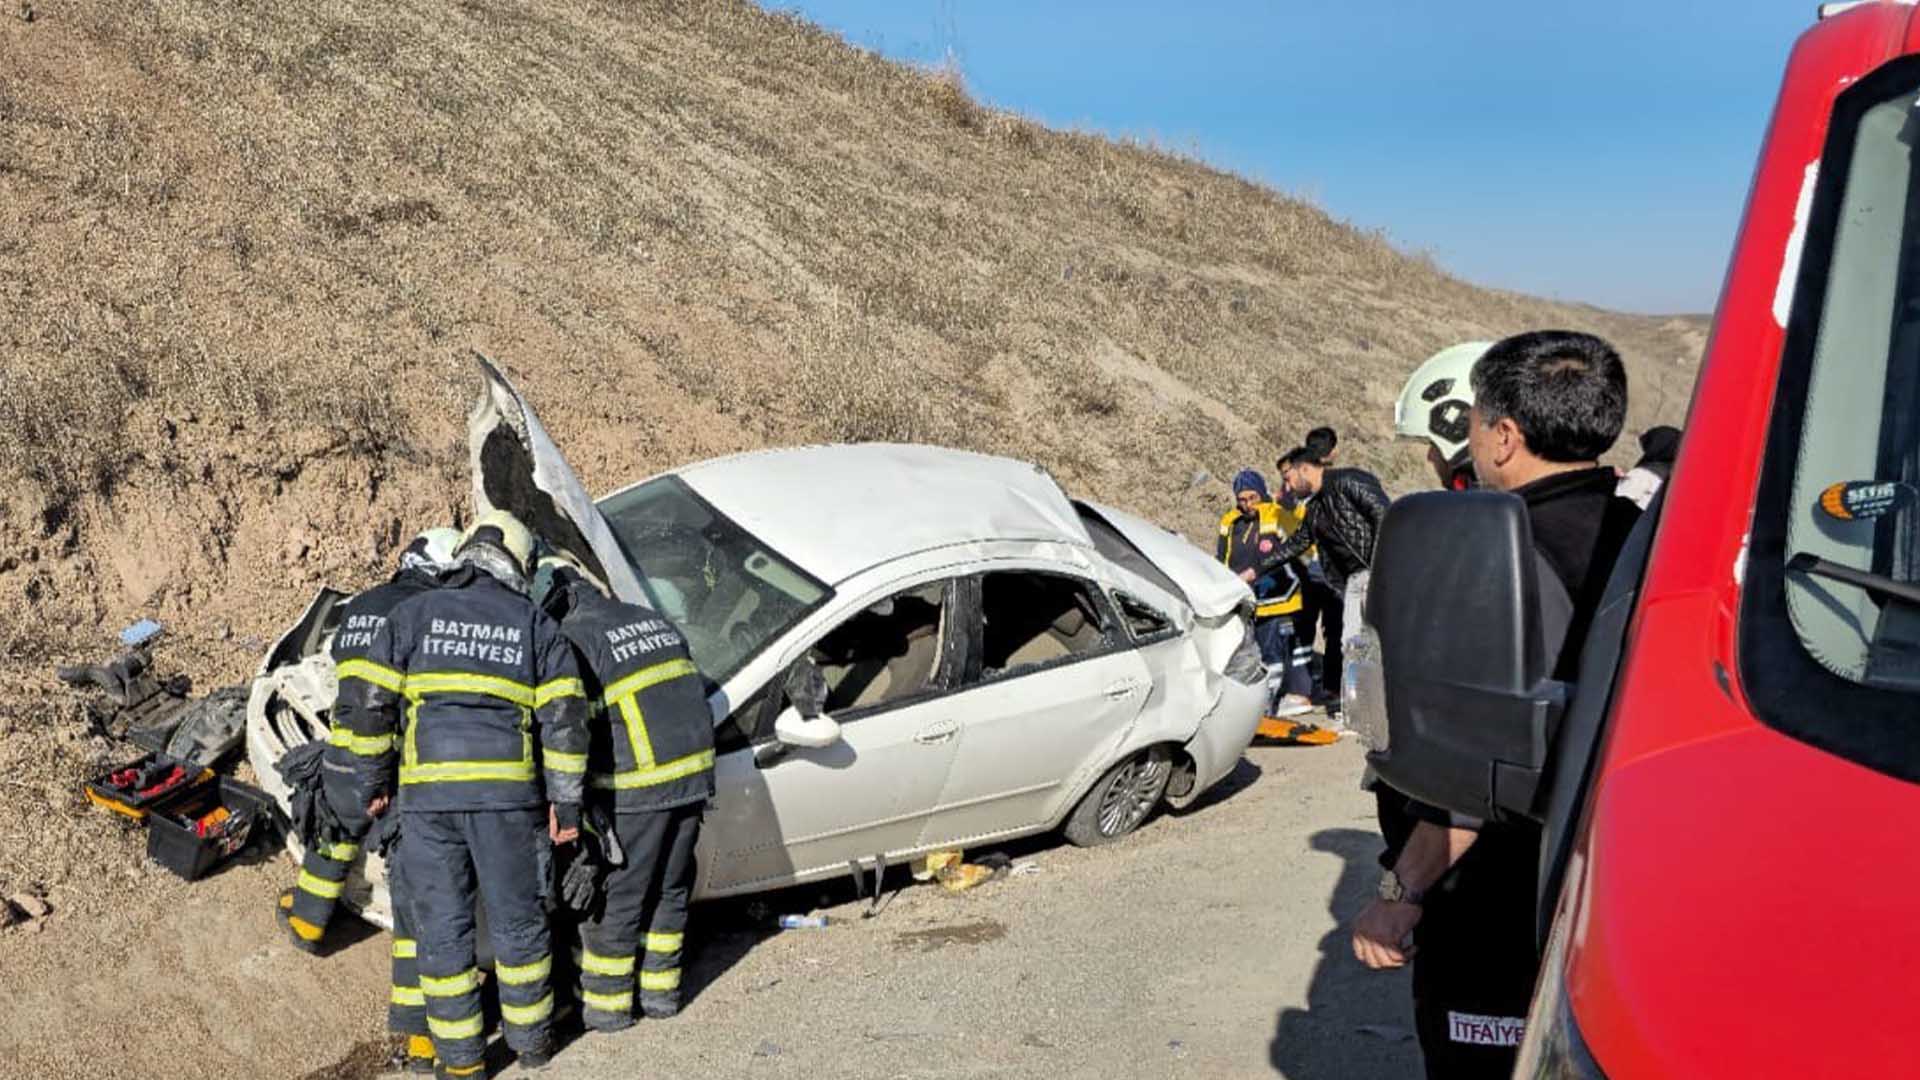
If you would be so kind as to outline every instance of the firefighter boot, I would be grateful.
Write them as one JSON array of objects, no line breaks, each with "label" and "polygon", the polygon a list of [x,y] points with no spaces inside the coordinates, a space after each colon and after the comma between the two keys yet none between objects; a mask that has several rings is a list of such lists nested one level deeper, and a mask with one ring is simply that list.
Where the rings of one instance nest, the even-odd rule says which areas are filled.
[{"label": "firefighter boot", "polygon": [[311,955],[318,955],[321,950],[320,944],[324,930],[292,914],[294,900],[293,889],[282,891],[277,901],[276,916],[286,930],[289,938],[296,948]]},{"label": "firefighter boot", "polygon": [[405,1051],[404,1070],[408,1073],[416,1075],[435,1075],[435,1055],[431,1040],[427,1035],[412,1035],[407,1038]]}]

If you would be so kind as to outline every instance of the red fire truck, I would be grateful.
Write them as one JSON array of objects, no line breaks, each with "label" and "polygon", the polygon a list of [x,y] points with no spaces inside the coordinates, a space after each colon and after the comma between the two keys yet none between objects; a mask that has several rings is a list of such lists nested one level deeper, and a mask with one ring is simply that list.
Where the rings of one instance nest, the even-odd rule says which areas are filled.
[{"label": "red fire truck", "polygon": [[1539,885],[1543,963],[1517,1075],[1527,1077],[1920,1077],[1920,562],[1920,19],[1911,0],[1827,5],[1794,49],[1760,158],[1671,481],[1620,558],[1573,684],[1552,682],[1525,515],[1512,495],[1435,493],[1402,500],[1389,515],[1376,557],[1370,606],[1381,662],[1370,674],[1380,691],[1368,729],[1375,769],[1403,791],[1466,815],[1538,821],[1545,833]]}]

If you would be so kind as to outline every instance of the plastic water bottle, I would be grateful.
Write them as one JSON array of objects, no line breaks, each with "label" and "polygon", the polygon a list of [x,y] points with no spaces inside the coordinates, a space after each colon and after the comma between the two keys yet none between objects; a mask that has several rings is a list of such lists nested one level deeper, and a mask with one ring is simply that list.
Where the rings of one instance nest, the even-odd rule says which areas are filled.
[{"label": "plastic water bottle", "polygon": [[787,914],[779,917],[778,924],[783,929],[807,929],[824,928],[829,925],[829,917],[825,915],[805,915]]}]

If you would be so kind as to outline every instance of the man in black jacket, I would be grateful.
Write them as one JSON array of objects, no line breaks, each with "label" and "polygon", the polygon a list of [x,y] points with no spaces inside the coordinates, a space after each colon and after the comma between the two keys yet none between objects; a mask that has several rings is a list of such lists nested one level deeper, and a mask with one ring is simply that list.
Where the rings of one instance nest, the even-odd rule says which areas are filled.
[{"label": "man in black jacket", "polygon": [[1322,451],[1313,445],[1295,449],[1280,459],[1284,479],[1296,497],[1307,499],[1303,524],[1274,554],[1282,560],[1297,558],[1316,547],[1327,587],[1340,601],[1341,615],[1337,629],[1329,620],[1322,673],[1325,688],[1336,697],[1328,707],[1330,717],[1338,713],[1338,696],[1343,670],[1343,640],[1360,628],[1359,606],[1364,600],[1366,579],[1380,525],[1390,501],[1376,476],[1358,468],[1329,468]]},{"label": "man in black jacket", "polygon": [[395,607],[364,657],[340,665],[341,690],[335,721],[357,745],[355,760],[372,817],[385,812],[397,753],[398,809],[404,820],[395,861],[407,884],[418,941],[418,970],[440,1077],[483,1075],[484,1028],[474,935],[476,901],[484,897],[496,960],[494,973],[506,1041],[527,1068],[543,1066],[552,1052],[551,936],[541,896],[550,875],[551,848],[577,838],[588,754],[587,710],[577,662],[560,629],[525,595],[531,537],[517,520],[496,510],[472,525],[456,555],[459,565],[439,577],[435,587]]},{"label": "man in black jacket", "polygon": [[589,1029],[612,1032],[632,1025],[636,982],[643,1014],[658,1019],[674,1016],[680,1008],[681,962],[695,870],[694,852],[705,805],[714,793],[714,724],[703,680],[680,630],[656,611],[610,598],[577,567],[561,558],[542,561],[542,572],[553,580],[541,601],[574,646],[595,709],[589,756],[589,800],[611,813],[624,861],[605,876],[604,895],[583,922],[580,963],[582,1018]]},{"label": "man in black jacket", "polygon": [[[1380,897],[1354,921],[1353,951],[1370,968],[1398,967],[1406,960],[1409,934],[1416,948],[1413,985],[1418,1033],[1431,1078],[1507,1077],[1513,1066],[1537,972],[1534,907],[1540,840],[1537,826],[1481,823],[1413,803],[1419,822],[1381,886]],[[1520,496],[1527,504],[1535,547],[1563,584],[1572,603],[1572,620],[1556,661],[1554,678],[1571,679],[1614,561],[1639,515],[1638,507],[1614,495],[1615,475],[1597,462],[1619,436],[1627,409],[1625,369],[1612,347],[1589,335],[1558,330],[1519,335],[1494,345],[1473,367],[1469,441],[1480,484]]]}]

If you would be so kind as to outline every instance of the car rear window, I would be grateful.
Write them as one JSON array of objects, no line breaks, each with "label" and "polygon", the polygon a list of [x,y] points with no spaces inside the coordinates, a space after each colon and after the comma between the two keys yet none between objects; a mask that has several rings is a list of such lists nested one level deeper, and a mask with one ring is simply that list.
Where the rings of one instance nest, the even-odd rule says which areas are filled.
[{"label": "car rear window", "polygon": [[1110,561],[1127,569],[1151,582],[1173,596],[1190,603],[1186,595],[1165,572],[1156,565],[1099,514],[1084,503],[1075,501],[1074,505],[1083,524],[1093,539],[1096,549]]},{"label": "car rear window", "polygon": [[1920,692],[1920,182],[1916,148],[1920,146],[1920,57],[1887,65],[1839,96],[1814,195],[1755,513],[1742,615],[1742,677],[1760,719],[1784,732],[1893,775],[1920,780],[1920,732],[1913,724]]}]

